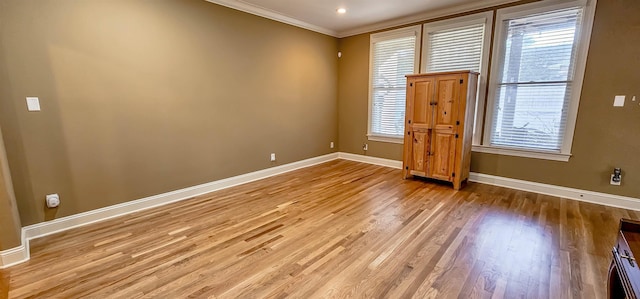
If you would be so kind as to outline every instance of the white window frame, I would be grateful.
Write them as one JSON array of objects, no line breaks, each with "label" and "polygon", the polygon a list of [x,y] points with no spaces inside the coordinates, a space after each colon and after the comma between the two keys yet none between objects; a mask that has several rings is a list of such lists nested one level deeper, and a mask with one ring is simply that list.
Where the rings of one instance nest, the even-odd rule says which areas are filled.
[{"label": "white window frame", "polygon": [[[483,139],[483,145],[473,145],[473,151],[487,153],[560,161],[568,161],[571,155],[571,151],[583,81],[596,4],[596,0],[562,1],[543,1],[497,10],[496,29],[493,46],[493,56],[491,70],[491,74],[485,119],[487,120],[485,127]],[[519,149],[489,145],[492,129],[492,122],[497,88],[497,74],[500,70],[501,65],[498,61],[504,55],[502,45],[506,37],[502,24],[504,20],[555,10],[580,6],[584,7],[583,20],[577,40],[577,44],[574,76],[571,89],[572,91],[567,118],[565,133],[560,152],[554,152],[531,149]]]},{"label": "white window frame", "polygon": [[485,27],[484,32],[481,61],[480,73],[478,83],[474,132],[472,144],[476,145],[480,145],[484,119],[484,110],[486,98],[486,92],[487,80],[489,68],[489,55],[491,47],[491,37],[493,30],[493,11],[486,12],[428,23],[423,25],[422,51],[422,61],[420,69],[422,73],[430,72],[427,70],[428,62],[428,50],[430,46],[427,36],[430,32],[440,31],[478,24],[484,23]]},{"label": "white window frame", "polygon": [[375,134],[371,132],[372,123],[373,101],[373,77],[374,57],[373,52],[375,43],[383,41],[411,36],[416,36],[414,64],[414,74],[419,70],[420,56],[421,32],[422,26],[417,25],[415,26],[408,27],[372,34],[370,36],[369,68],[369,82],[368,105],[367,136],[369,141],[378,141],[402,144],[404,140],[404,134],[396,136],[391,135]]}]

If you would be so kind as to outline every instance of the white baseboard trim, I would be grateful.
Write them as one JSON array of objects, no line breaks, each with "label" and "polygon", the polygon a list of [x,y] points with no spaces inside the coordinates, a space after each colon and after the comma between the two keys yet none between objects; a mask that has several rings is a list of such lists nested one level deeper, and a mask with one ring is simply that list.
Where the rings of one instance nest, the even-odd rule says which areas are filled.
[{"label": "white baseboard trim", "polygon": [[608,206],[619,208],[640,211],[640,199],[636,198],[578,189],[540,183],[502,177],[478,173],[470,173],[469,180],[475,182],[503,187],[553,196]]},{"label": "white baseboard trim", "polygon": [[[148,209],[188,199],[200,195],[262,179],[338,159],[342,159],[388,167],[398,169],[402,169],[402,161],[393,160],[342,152],[338,152],[249,173],[153,196],[57,219],[28,226],[22,228],[22,245],[0,252],[0,270],[26,261],[30,259],[29,244],[30,240],[78,227]],[[640,199],[539,183],[477,173],[470,173],[469,181],[560,197],[620,208],[640,211]]]},{"label": "white baseboard trim", "polygon": [[28,242],[26,246],[24,241],[20,246],[6,250],[0,252],[0,269],[8,268],[9,267],[29,260]]},{"label": "white baseboard trim", "polygon": [[220,180],[182,189],[98,209],[28,226],[22,228],[22,244],[18,247],[0,251],[0,269],[9,267],[26,261],[30,259],[29,244],[30,240],[78,227],[148,209],[184,200],[208,193],[258,180],[338,159],[339,153],[329,154],[283,165],[265,169]]},{"label": "white baseboard trim", "polygon": [[361,155],[342,152],[338,152],[338,158],[341,159],[359,162],[377,165],[382,166],[399,169],[402,169],[402,161],[387,159],[375,157]]}]

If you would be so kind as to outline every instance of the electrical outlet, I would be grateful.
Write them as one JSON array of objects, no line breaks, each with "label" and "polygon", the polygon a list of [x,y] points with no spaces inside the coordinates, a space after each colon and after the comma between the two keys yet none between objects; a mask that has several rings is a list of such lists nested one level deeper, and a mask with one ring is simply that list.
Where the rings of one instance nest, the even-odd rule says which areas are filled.
[{"label": "electrical outlet", "polygon": [[270,157],[270,161],[276,161],[276,155],[275,153],[271,153]]},{"label": "electrical outlet", "polygon": [[621,172],[621,168],[614,168],[614,170],[612,174],[611,173],[610,184],[613,185],[620,186],[621,184],[622,177]]},{"label": "electrical outlet", "polygon": [[619,186],[621,185],[622,176],[621,175],[616,179],[614,179],[615,175],[613,174],[611,174],[610,184],[612,185]]},{"label": "electrical outlet", "polygon": [[334,142],[330,142],[330,148],[332,148],[333,150],[334,146]]},{"label": "electrical outlet", "polygon": [[365,143],[363,145],[363,150],[366,151],[368,150],[368,145],[369,144]]}]

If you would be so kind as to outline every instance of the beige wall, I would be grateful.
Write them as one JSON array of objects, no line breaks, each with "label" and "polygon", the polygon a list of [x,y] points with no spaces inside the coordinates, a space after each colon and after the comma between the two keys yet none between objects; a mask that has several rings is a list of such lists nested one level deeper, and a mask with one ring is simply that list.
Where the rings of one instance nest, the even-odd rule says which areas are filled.
[{"label": "beige wall", "polygon": [[8,163],[1,132],[0,133],[0,251],[11,248],[16,247],[21,245],[21,224],[18,212],[10,173]]},{"label": "beige wall", "polygon": [[[634,0],[598,1],[572,152],[573,156],[569,162],[561,162],[477,153],[472,154],[472,171],[512,178],[640,198],[640,160],[637,156],[640,150],[640,71],[640,20],[636,17],[640,10],[640,1]],[[363,154],[362,143],[366,142],[367,118],[369,34],[340,39],[339,48],[343,55],[339,62],[339,127],[340,151]],[[368,155],[398,160],[402,160],[402,145],[369,141]],[[623,108],[612,108],[613,97],[617,94],[637,95],[639,101],[629,103]],[[608,185],[609,175],[614,167],[623,167],[623,185],[619,187]]]},{"label": "beige wall", "polygon": [[[4,0],[0,4],[0,117],[22,223],[27,225],[291,162],[330,153],[329,143],[337,140],[337,39],[198,0],[163,1],[101,0]],[[44,208],[44,195],[59,192],[62,202],[58,210]],[[40,96],[42,112],[26,112],[25,96]],[[278,159],[276,163],[269,162],[270,152],[276,152]]]}]

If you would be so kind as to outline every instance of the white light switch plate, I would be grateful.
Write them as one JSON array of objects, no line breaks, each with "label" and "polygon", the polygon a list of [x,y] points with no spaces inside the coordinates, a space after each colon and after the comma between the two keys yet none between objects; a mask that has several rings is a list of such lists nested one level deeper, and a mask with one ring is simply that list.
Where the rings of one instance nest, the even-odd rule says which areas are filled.
[{"label": "white light switch plate", "polygon": [[616,95],[614,99],[614,103],[613,106],[616,107],[623,107],[625,103],[626,96],[624,95]]},{"label": "white light switch plate", "polygon": [[26,97],[28,111],[39,111],[41,110],[40,106],[39,99],[38,97]]}]

